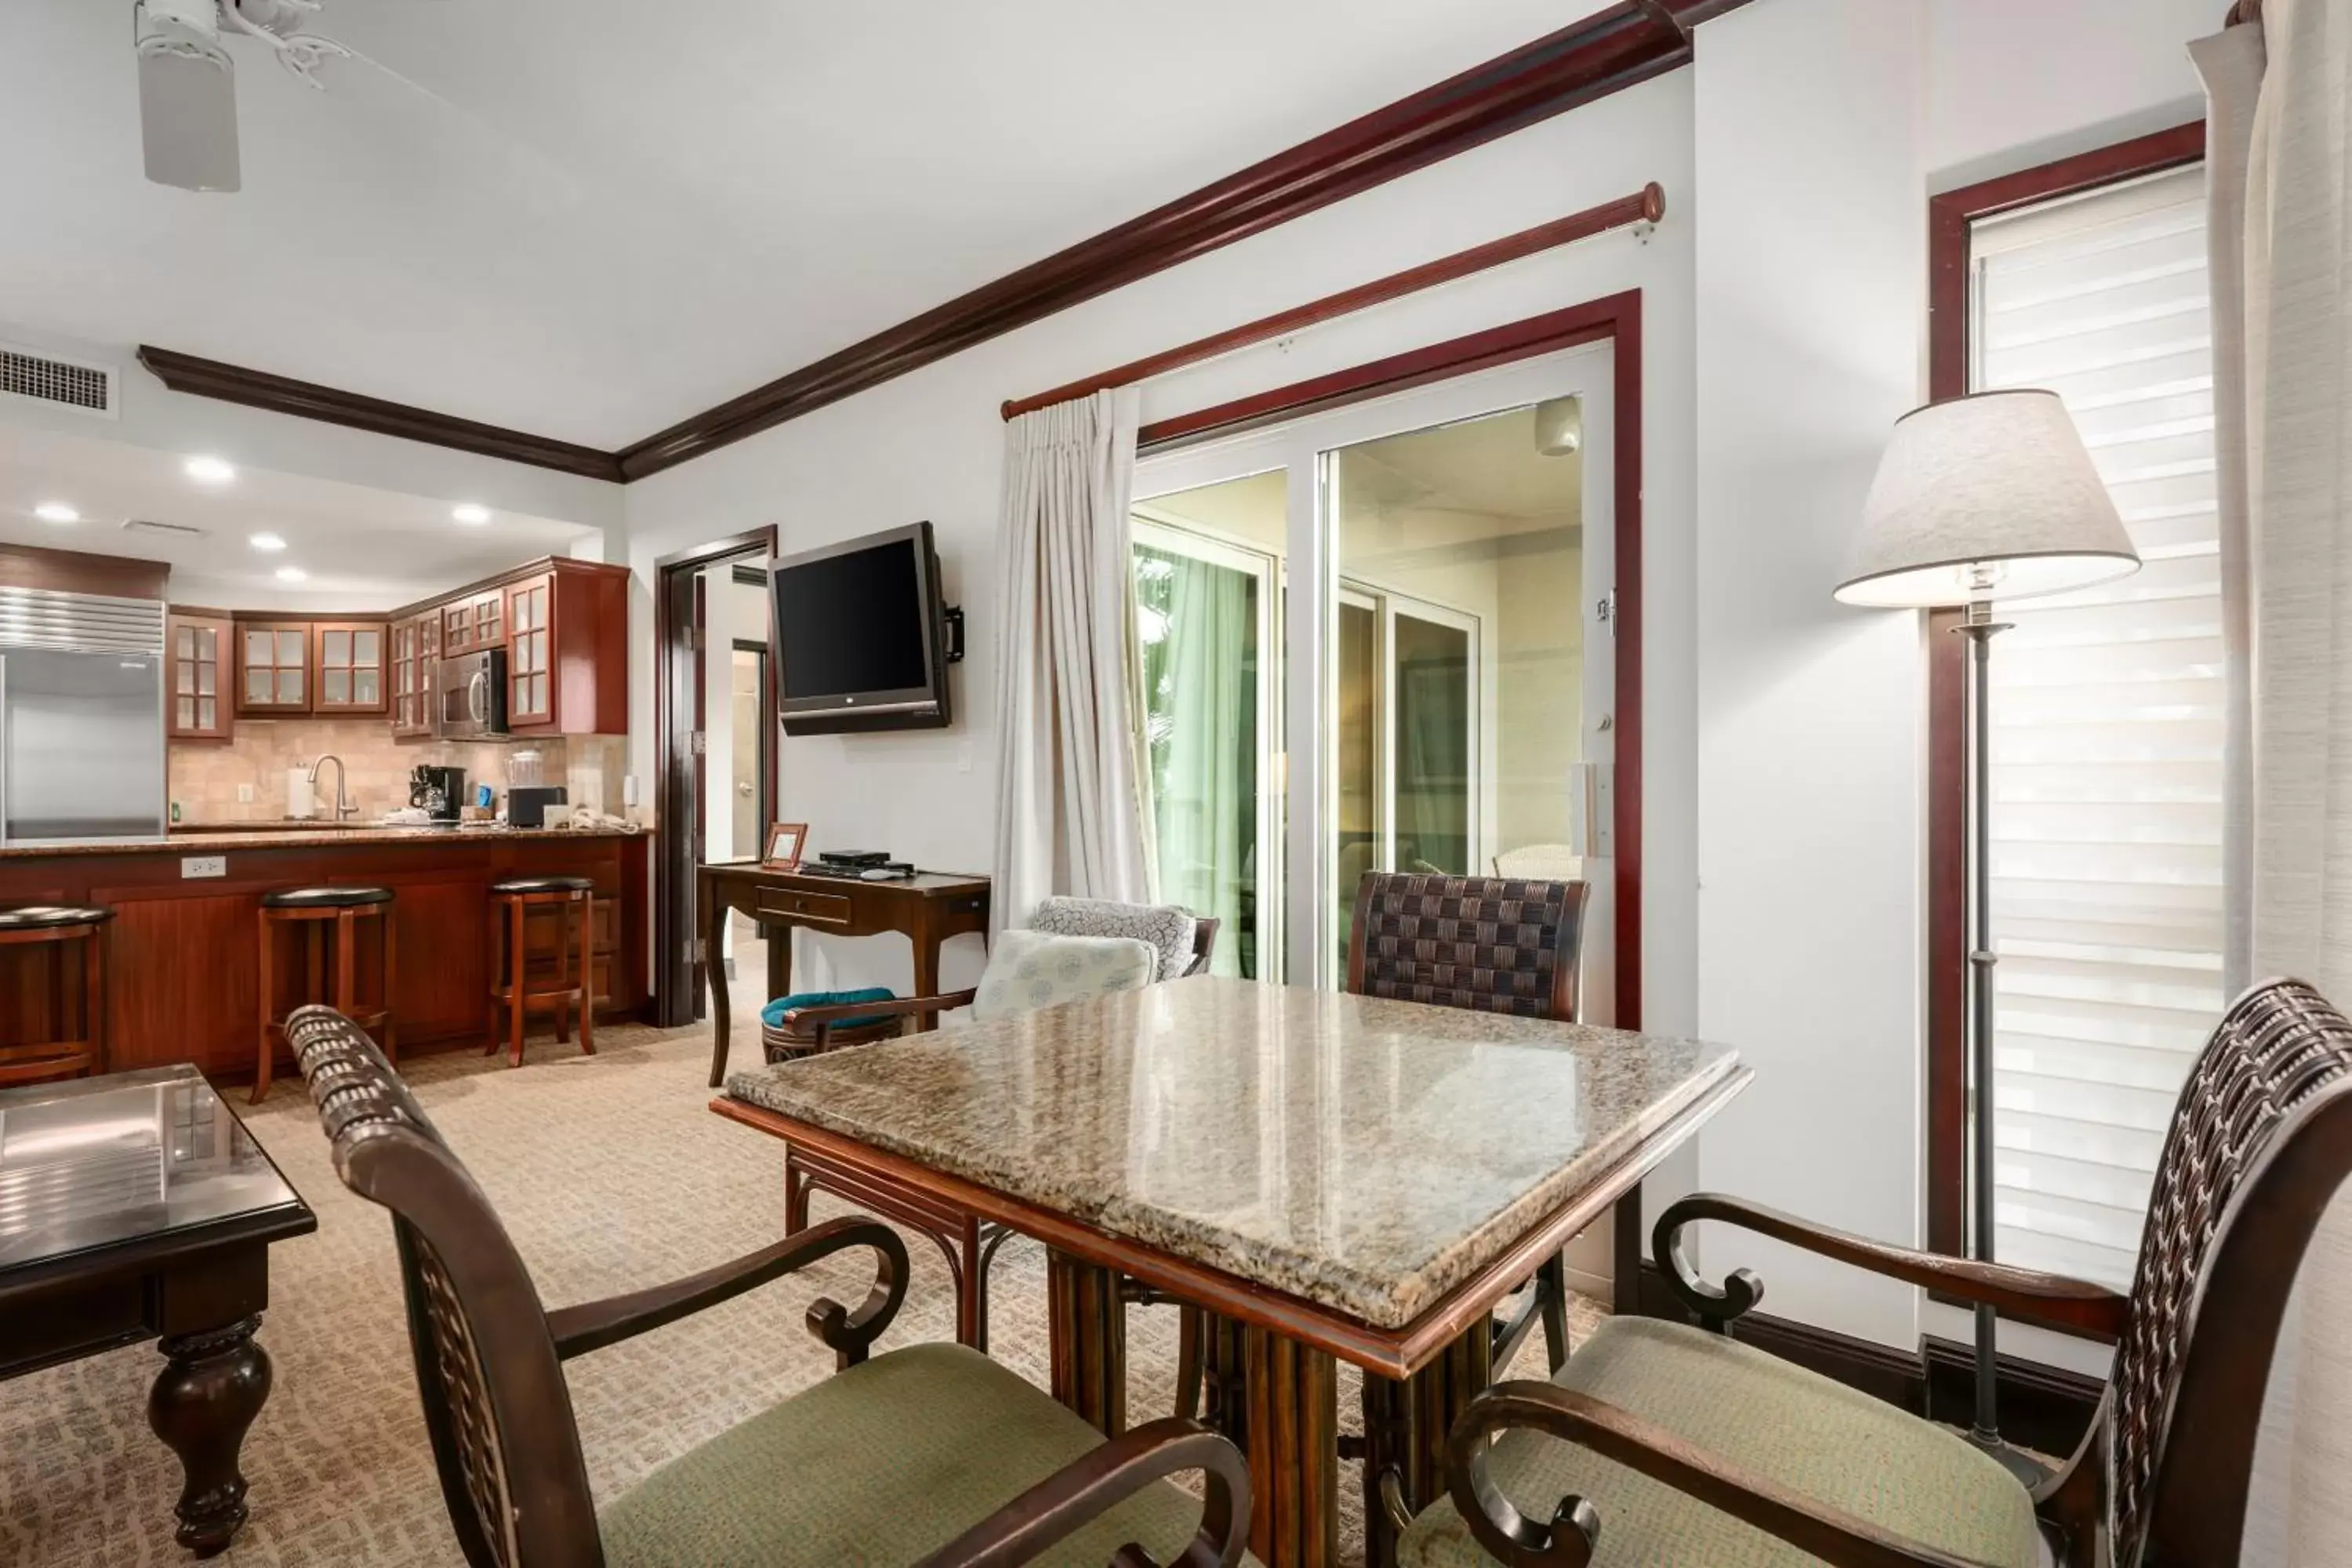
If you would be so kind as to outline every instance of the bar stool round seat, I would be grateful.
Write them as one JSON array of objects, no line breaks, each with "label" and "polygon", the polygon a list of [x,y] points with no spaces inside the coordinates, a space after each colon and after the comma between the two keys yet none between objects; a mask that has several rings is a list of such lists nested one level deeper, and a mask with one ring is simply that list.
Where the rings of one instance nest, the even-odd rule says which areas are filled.
[{"label": "bar stool round seat", "polygon": [[378,887],[309,887],[276,890],[263,895],[261,901],[265,909],[288,910],[336,910],[362,908],[391,903],[394,898],[391,889]]},{"label": "bar stool round seat", "polygon": [[[26,1021],[34,1037],[0,1041],[0,1085],[38,1082],[105,1072],[105,972],[109,928],[115,912],[106,906],[33,905],[0,910],[0,952],[12,961],[0,973],[0,994],[9,996],[8,1016]],[[68,977],[69,958],[79,973]]]},{"label": "bar stool round seat", "polygon": [[492,895],[521,895],[568,892],[593,893],[593,882],[589,878],[560,875],[508,878],[490,886]]},{"label": "bar stool round seat", "polygon": [[[528,1015],[534,1007],[553,1009],[558,1043],[569,1043],[572,1008],[578,1007],[582,1053],[593,1055],[595,883],[589,878],[566,875],[530,875],[504,879],[489,886],[494,951],[490,1030],[484,1055],[496,1053],[501,1042],[499,1008],[504,1009],[510,1067],[522,1065]],[[556,923],[551,950],[541,959],[535,985],[530,936],[532,916],[541,915]]]},{"label": "bar stool round seat", "polygon": [[[259,899],[259,1021],[257,1078],[250,1102],[260,1103],[269,1093],[277,1052],[289,1016],[302,1005],[328,1005],[374,1034],[388,1060],[397,1061],[396,1034],[391,1002],[394,975],[394,891],[377,886],[303,886],[270,890]],[[360,922],[373,925],[375,963],[373,1006],[364,1005],[361,987],[362,955]],[[281,969],[277,953],[280,931],[290,925],[299,931],[297,963]],[[287,1006],[278,1007],[281,973],[295,975]]]},{"label": "bar stool round seat", "polygon": [[37,905],[0,910],[0,931],[47,931],[76,926],[101,924],[113,919],[114,910],[103,906],[68,906]]}]

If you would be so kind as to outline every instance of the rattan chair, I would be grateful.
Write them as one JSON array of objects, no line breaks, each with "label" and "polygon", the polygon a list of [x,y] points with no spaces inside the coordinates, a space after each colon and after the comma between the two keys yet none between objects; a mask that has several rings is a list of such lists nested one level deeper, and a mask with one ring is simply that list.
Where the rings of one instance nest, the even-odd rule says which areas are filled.
[{"label": "rattan chair", "polygon": [[[1243,1560],[1250,1506],[1245,1464],[1233,1444],[1197,1426],[1167,1418],[1108,1440],[1019,1377],[964,1347],[926,1343],[867,1357],[902,1302],[908,1271],[904,1241],[877,1221],[842,1218],[672,1284],[549,1312],[490,1204],[367,1036],[339,1013],[309,1006],[287,1025],[345,1185],[392,1212],[423,1409],[450,1520],[471,1568],[672,1568],[689,1563],[1055,1564],[1234,1563]],[[562,1363],[678,1320],[851,1248],[877,1257],[877,1282],[856,1311],[820,1299],[807,1311],[808,1327],[835,1354],[836,1374],[674,1459],[597,1510],[592,1500]],[[1166,1478],[1197,1471],[1205,1481],[1205,1504],[1182,1494]]]},{"label": "rattan chair", "polygon": [[[2189,1073],[2159,1159],[2131,1292],[1991,1263],[1964,1261],[1835,1233],[1728,1198],[1703,1194],[1670,1206],[1654,1228],[1654,1254],[1701,1328],[1648,1319],[1612,1319],[1551,1382],[1507,1382],[1482,1394],[1450,1434],[1445,1500],[1421,1514],[1399,1544],[1404,1568],[1464,1568],[1497,1560],[1515,1568],[1578,1568],[1600,1549],[1606,1563],[2028,1568],[2213,1568],[2238,1562],[2258,1426],[2286,1301],[2321,1215],[2352,1171],[2352,1025],[2307,984],[2278,980],[2252,990],[2231,1008]],[[1727,1223],[1867,1271],[2116,1344],[2114,1369],[2091,1431],[2062,1470],[2031,1492],[1962,1436],[1736,1342],[1731,1326],[1761,1299],[1761,1283],[1743,1269],[1717,1288],[1696,1278],[1681,1246],[1684,1230],[1699,1222]]]},{"label": "rattan chair", "polygon": [[[1011,1232],[965,1208],[788,1143],[786,1152],[786,1233],[807,1225],[810,1196],[823,1190],[930,1237],[947,1259],[957,1297],[959,1341],[984,1352],[987,1345],[987,1284],[995,1255]],[[1208,971],[1220,922],[1166,906],[1139,906],[1057,897],[1041,903],[1032,927],[1067,935],[1130,936],[1160,945],[1152,917],[1167,914],[1183,921],[1162,951],[1158,979],[1185,978]],[[833,1047],[832,1031],[852,1019],[890,1019],[908,1026],[971,1005],[979,993],[968,990],[943,995],[799,1008],[783,1016],[782,1028],[814,1040],[812,1055]],[[1192,1369],[1192,1386],[1197,1391],[1199,1357],[1196,1325],[1188,1315],[1181,1337],[1180,1363]],[[1197,1392],[1189,1405],[1180,1394],[1178,1415],[1191,1416],[1197,1408]],[[1132,1283],[1127,1287],[1131,1300],[1154,1300]]]},{"label": "rattan chair", "polygon": [[[1369,872],[1360,879],[1351,924],[1346,985],[1351,993],[1464,1009],[1577,1021],[1580,946],[1588,889],[1584,882]],[[1568,1355],[1565,1269],[1556,1255],[1539,1267],[1517,1312],[1496,1327],[1492,1363],[1502,1368],[1538,1322],[1543,1327],[1549,1367],[1557,1372]]]}]

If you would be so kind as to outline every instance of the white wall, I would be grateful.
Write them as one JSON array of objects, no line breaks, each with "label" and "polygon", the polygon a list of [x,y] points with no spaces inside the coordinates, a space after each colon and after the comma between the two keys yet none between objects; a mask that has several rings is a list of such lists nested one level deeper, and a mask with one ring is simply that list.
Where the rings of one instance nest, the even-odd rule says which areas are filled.
[{"label": "white wall", "polygon": [[2185,43],[2220,30],[2227,5],[2201,0],[1933,0],[1928,6],[1927,98],[1923,161],[1935,190],[1953,188],[2181,123],[2203,114],[2203,91],[2186,55]]},{"label": "white wall", "polygon": [[[1146,388],[1147,420],[1629,289],[1645,290],[1647,676],[1649,679],[1645,1012],[1651,1026],[1686,1033],[1695,1024],[1691,548],[1691,75],[1686,71],[1630,90],[1209,256],[627,489],[630,559],[646,607],[655,559],[676,549],[772,521],[786,552],[927,518],[937,529],[948,595],[970,611],[969,659],[953,673],[958,723],[946,731],[787,740],[782,816],[809,822],[814,847],[879,847],[938,868],[985,869],[992,841],[994,803],[995,532],[1003,443],[998,403],[1638,189],[1652,179],[1666,187],[1669,218],[1646,242],[1622,231],[1171,377]],[[906,985],[910,977],[901,940],[819,942],[838,969],[806,979]],[[651,781],[651,644],[638,638],[632,679],[635,773]],[[950,984],[981,962],[976,943],[950,958]]]},{"label": "white wall", "polygon": [[[1698,227],[1698,621],[1700,1033],[1738,1046],[1757,1081],[1705,1134],[1699,1158],[1701,1183],[1874,1237],[1915,1239],[1919,1208],[1923,660],[1916,616],[1854,612],[1832,602],[1885,431],[1918,397],[1926,268],[1921,152],[1921,0],[1772,0],[1735,12],[1705,29],[1696,72],[1697,163],[1704,200]],[[1767,1280],[1774,1310],[1836,1330],[1908,1345],[1916,1331],[1912,1291],[1725,1229],[1704,1243],[1708,1275],[1750,1265]]]}]

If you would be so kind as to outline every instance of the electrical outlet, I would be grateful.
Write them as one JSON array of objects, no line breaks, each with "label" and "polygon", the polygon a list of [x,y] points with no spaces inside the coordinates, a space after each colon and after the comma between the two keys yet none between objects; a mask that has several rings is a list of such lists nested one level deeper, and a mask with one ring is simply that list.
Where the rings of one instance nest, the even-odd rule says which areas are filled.
[{"label": "electrical outlet", "polygon": [[226,856],[197,856],[182,858],[182,872],[184,879],[210,879],[225,878],[226,874]]},{"label": "electrical outlet", "polygon": [[255,786],[249,783],[242,783],[237,785],[236,798],[239,804],[252,804],[255,799]]}]

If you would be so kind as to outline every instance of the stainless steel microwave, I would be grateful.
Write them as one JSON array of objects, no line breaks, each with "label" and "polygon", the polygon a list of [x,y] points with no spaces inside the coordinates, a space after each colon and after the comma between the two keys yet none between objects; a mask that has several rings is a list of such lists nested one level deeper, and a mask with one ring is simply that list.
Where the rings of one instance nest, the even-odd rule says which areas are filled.
[{"label": "stainless steel microwave", "polygon": [[434,682],[435,734],[441,739],[487,739],[506,737],[508,731],[507,653],[495,648],[468,654],[440,657],[436,662]]}]

